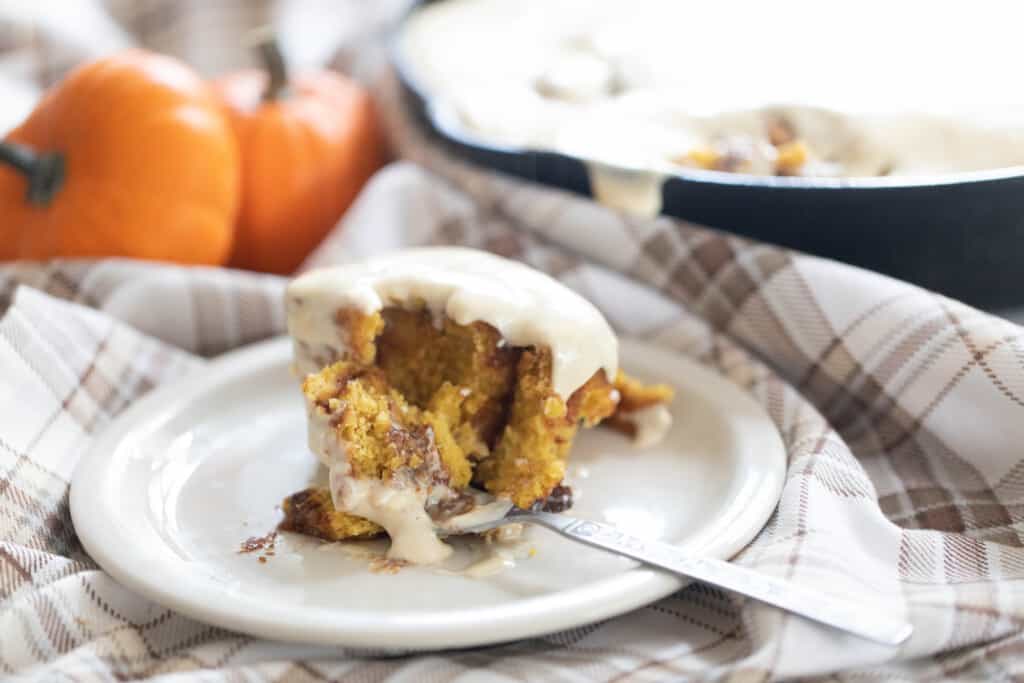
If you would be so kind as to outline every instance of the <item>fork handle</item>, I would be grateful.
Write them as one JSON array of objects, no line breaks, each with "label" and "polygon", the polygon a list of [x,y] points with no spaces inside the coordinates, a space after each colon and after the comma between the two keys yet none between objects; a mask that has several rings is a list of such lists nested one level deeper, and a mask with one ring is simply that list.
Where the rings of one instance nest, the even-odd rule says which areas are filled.
[{"label": "fork handle", "polygon": [[882,644],[893,646],[901,644],[911,635],[913,628],[910,623],[878,613],[868,606],[854,604],[817,591],[807,590],[788,581],[765,575],[726,561],[691,556],[678,547],[662,542],[646,540],[627,534],[612,526],[550,513],[537,512],[529,514],[529,521],[540,524],[564,536],[592,546],[609,550],[674,573],[744,595],[807,618]]}]

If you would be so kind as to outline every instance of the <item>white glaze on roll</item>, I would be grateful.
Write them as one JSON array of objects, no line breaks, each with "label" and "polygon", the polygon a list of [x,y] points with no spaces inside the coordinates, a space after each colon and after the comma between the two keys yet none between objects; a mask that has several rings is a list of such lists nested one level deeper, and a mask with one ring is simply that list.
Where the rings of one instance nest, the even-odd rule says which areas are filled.
[{"label": "white glaze on roll", "polygon": [[[566,399],[601,368],[611,380],[617,372],[617,339],[601,314],[586,300],[548,276],[516,262],[476,250],[461,248],[423,248],[397,252],[370,261],[313,271],[293,280],[286,292],[288,327],[295,345],[295,368],[302,376],[319,371],[332,360],[344,356],[347,344],[344,330],[337,322],[338,310],[355,309],[367,315],[390,306],[405,307],[422,301],[440,322],[444,316],[462,325],[481,320],[497,328],[507,344],[550,348],[553,361],[552,388]],[[436,537],[435,524],[424,508],[455,494],[446,485],[417,481],[365,479],[352,476],[345,445],[334,427],[332,414],[307,399],[309,447],[328,469],[332,501],[336,509],[373,521],[385,529],[392,541],[387,558],[431,565],[448,558],[452,549]],[[483,504],[465,515],[448,520],[447,524],[468,524],[481,515],[502,513],[508,509],[508,502]]]},{"label": "white glaze on roll", "polygon": [[435,315],[445,316],[461,326],[480,320],[494,326],[509,344],[550,348],[553,361],[552,383],[555,391],[566,399],[601,368],[610,380],[616,376],[618,357],[617,338],[600,312],[585,299],[547,275],[519,263],[481,251],[466,248],[432,247],[399,251],[364,262],[312,271],[295,279],[287,288],[288,329],[296,344],[296,369],[301,375],[322,370],[325,351],[340,355],[346,343],[335,320],[338,309],[354,308],[368,315],[389,306],[403,307],[422,300]]}]

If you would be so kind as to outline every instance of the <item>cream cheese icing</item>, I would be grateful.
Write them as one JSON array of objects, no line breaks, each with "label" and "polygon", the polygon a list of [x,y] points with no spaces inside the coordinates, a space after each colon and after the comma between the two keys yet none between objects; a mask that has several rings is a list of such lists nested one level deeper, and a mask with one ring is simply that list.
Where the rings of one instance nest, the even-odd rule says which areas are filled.
[{"label": "cream cheese icing", "polygon": [[[473,249],[440,247],[404,250],[367,261],[309,272],[293,280],[286,290],[287,325],[295,346],[295,369],[301,376],[321,370],[329,361],[344,356],[347,340],[337,321],[338,310],[355,309],[367,315],[388,306],[426,305],[436,317],[445,316],[462,326],[479,320],[491,324],[501,333],[504,342],[518,346],[548,347],[552,353],[552,388],[566,400],[601,368],[611,380],[617,373],[618,341],[606,321],[593,305],[549,276],[507,259]],[[429,517],[427,507],[458,495],[447,486],[429,481],[388,481],[353,477],[344,443],[339,440],[328,412],[307,400],[309,447],[329,470],[330,493],[336,509],[368,519],[384,527],[392,541],[387,558],[434,565],[449,556],[452,549],[438,538],[435,528],[445,526]],[[448,521],[470,523],[477,515],[501,515],[510,504],[498,500]]]},{"label": "cream cheese icing", "polygon": [[295,366],[300,375],[321,371],[324,350],[338,358],[346,343],[335,321],[338,309],[354,308],[368,315],[388,306],[405,306],[421,300],[435,315],[445,316],[461,326],[480,320],[494,326],[509,345],[547,347],[553,356],[552,381],[554,391],[566,400],[600,368],[613,380],[618,366],[618,340],[603,316],[590,302],[549,276],[517,262],[474,249],[451,247],[429,247],[399,251],[363,262],[311,271],[292,281],[286,292],[288,330],[296,345]]},{"label": "cream cheese icing", "polygon": [[655,405],[627,414],[626,418],[636,426],[636,430],[633,440],[636,447],[647,447],[660,443],[671,428],[673,421],[672,414],[665,405]]}]

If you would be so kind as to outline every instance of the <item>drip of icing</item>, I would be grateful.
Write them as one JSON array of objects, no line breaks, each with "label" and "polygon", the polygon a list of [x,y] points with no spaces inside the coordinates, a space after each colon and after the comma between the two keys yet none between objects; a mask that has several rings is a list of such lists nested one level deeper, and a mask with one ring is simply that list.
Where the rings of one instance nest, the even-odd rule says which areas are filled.
[{"label": "drip of icing", "polygon": [[450,533],[458,533],[463,529],[489,522],[505,517],[512,507],[512,502],[502,499],[495,499],[492,495],[479,491],[474,491],[475,504],[472,510],[437,523],[438,527]]},{"label": "drip of icing", "polygon": [[552,379],[554,391],[566,399],[600,368],[612,379],[617,371],[617,340],[606,320],[592,304],[554,279],[515,261],[472,249],[439,247],[399,251],[364,262],[312,271],[293,280],[286,293],[289,332],[295,341],[297,370],[302,374],[322,370],[322,358],[339,355],[345,349],[345,338],[335,319],[338,309],[354,308],[368,315],[387,306],[404,306],[422,300],[433,314],[445,316],[462,326],[479,320],[494,326],[509,344],[550,348],[553,362]]},{"label": "drip of icing", "polygon": [[662,186],[665,180],[665,175],[650,172],[630,171],[595,162],[586,163],[593,198],[604,206],[646,218],[658,217],[662,207]]},{"label": "drip of icing", "polygon": [[673,418],[667,407],[663,405],[655,405],[630,413],[626,416],[636,427],[636,432],[633,438],[634,444],[638,447],[645,447],[654,445],[661,442],[673,424]]}]

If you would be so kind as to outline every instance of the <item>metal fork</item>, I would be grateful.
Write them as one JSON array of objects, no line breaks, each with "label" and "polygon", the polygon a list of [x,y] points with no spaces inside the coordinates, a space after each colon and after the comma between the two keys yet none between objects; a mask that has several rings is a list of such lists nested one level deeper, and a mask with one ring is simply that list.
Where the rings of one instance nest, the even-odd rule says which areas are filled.
[{"label": "metal fork", "polygon": [[914,627],[908,622],[880,613],[865,605],[859,605],[773,577],[721,560],[691,556],[681,549],[667,543],[643,539],[626,533],[610,525],[539,511],[529,511],[512,507],[504,515],[495,519],[445,528],[446,533],[481,533],[513,522],[537,524],[575,541],[614,552],[662,569],[744,595],[815,621],[885,645],[896,646],[906,641]]}]

